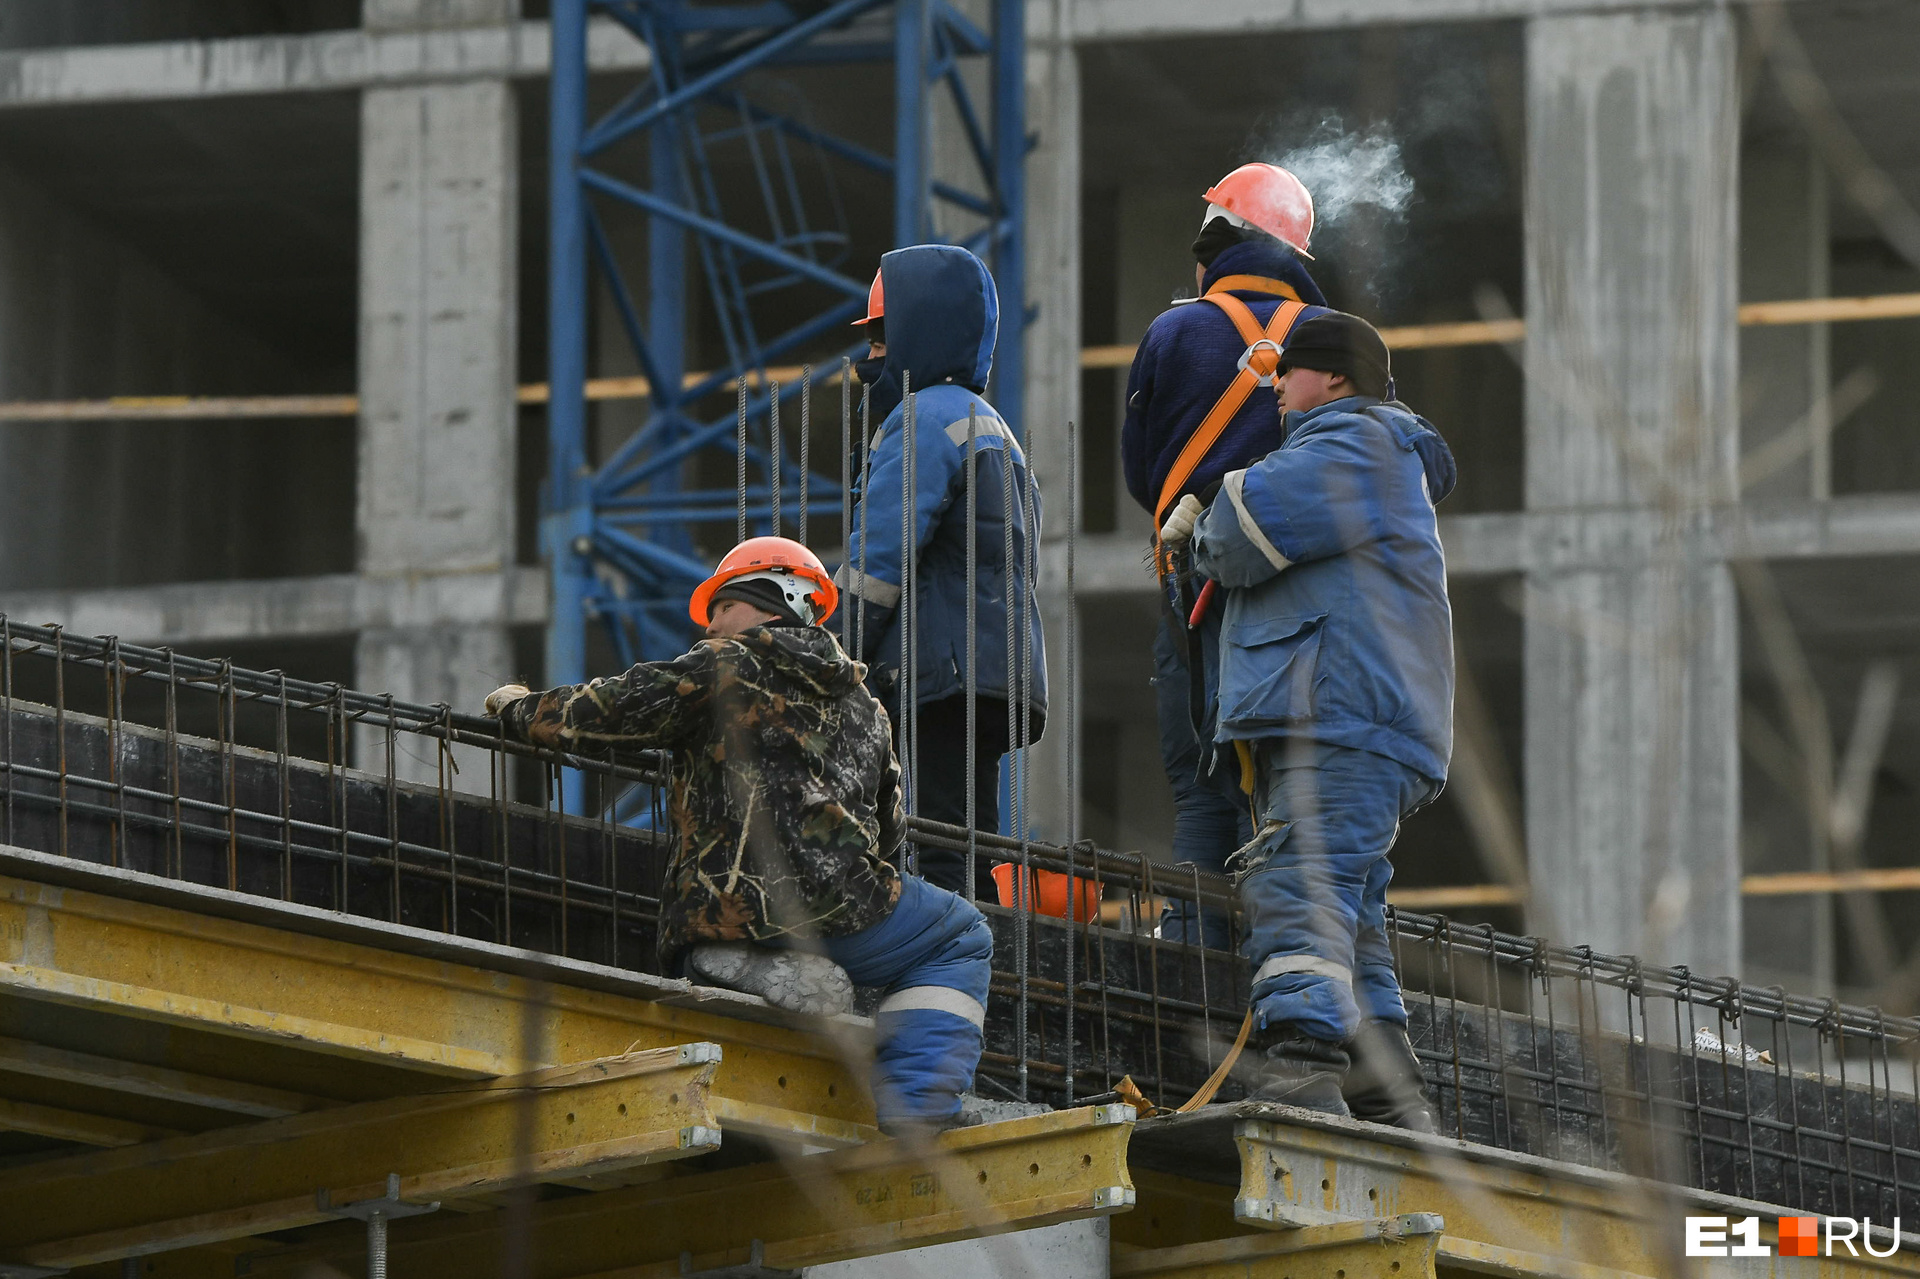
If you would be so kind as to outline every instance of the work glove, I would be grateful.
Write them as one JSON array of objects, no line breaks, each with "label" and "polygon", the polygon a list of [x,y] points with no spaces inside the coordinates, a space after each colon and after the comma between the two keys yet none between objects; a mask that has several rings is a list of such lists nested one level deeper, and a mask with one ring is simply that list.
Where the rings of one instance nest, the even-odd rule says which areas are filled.
[{"label": "work glove", "polygon": [[1160,539],[1163,544],[1183,544],[1191,539],[1196,522],[1206,509],[1200,498],[1191,493],[1182,497],[1161,528]]},{"label": "work glove", "polygon": [[486,697],[483,706],[483,712],[487,717],[498,718],[505,707],[510,703],[530,695],[531,690],[524,685],[516,684],[507,684],[496,689]]}]

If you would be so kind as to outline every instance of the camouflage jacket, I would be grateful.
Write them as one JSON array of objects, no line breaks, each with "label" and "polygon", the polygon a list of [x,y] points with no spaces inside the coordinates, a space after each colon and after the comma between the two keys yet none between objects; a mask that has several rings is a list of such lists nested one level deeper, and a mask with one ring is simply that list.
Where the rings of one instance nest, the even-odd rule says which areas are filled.
[{"label": "camouflage jacket", "polygon": [[890,914],[900,889],[892,859],[904,836],[900,778],[886,713],[864,686],[865,668],[846,655],[830,632],[819,627],[762,626],[728,639],[703,639],[678,660],[638,664],[619,676],[530,695],[504,707],[500,717],[510,733],[537,745],[672,750],[670,810],[676,838],[661,893],[660,955],[669,968],[683,949],[700,941],[846,935],[872,927]]}]

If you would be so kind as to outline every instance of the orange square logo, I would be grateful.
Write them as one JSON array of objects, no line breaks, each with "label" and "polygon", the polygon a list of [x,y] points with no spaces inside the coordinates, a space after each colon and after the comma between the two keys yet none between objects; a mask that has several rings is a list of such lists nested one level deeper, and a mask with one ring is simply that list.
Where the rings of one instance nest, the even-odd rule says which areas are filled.
[{"label": "orange square logo", "polygon": [[1820,1217],[1783,1217],[1778,1220],[1778,1254],[1782,1256],[1794,1256],[1809,1257],[1818,1255],[1819,1227]]}]

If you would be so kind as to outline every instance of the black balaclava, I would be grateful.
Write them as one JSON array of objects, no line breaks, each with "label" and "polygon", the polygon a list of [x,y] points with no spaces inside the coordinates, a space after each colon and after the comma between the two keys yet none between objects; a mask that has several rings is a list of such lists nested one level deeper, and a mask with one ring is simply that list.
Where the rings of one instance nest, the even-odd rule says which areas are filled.
[{"label": "black balaclava", "polygon": [[1225,217],[1215,217],[1205,222],[1192,244],[1191,251],[1201,266],[1210,268],[1217,257],[1229,247],[1259,237],[1266,237],[1264,232],[1238,226]]},{"label": "black balaclava", "polygon": [[[868,357],[854,362],[853,368],[856,379],[864,386],[873,387],[878,385],[885,366],[885,355]],[[885,345],[884,317],[874,317],[866,326],[866,334],[869,345]]]},{"label": "black balaclava", "polygon": [[776,583],[766,579],[734,580],[721,586],[711,596],[710,606],[724,600],[739,600],[765,612],[775,615],[776,620],[765,625],[805,625],[789,605],[784,594]]}]

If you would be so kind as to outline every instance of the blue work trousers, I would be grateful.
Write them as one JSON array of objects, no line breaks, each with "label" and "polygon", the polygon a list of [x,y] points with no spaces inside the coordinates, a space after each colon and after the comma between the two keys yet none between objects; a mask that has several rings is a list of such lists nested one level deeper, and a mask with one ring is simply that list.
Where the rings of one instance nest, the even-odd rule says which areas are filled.
[{"label": "blue work trousers", "polygon": [[1319,1040],[1344,1043],[1366,1018],[1404,1025],[1407,1020],[1385,924],[1386,891],[1393,872],[1388,858],[1401,818],[1437,796],[1441,784],[1383,755],[1299,739],[1270,739],[1256,745],[1256,798],[1260,824],[1254,841],[1235,858],[1247,934],[1243,951],[1254,971],[1252,999],[1261,1028],[1291,1027]]},{"label": "blue work trousers", "polygon": [[848,936],[822,939],[822,949],[857,985],[883,988],[885,993],[876,1013],[877,1045],[872,1080],[876,1111],[882,1124],[900,1121],[933,1123],[950,1118],[960,1110],[960,1094],[971,1086],[982,1050],[985,1009],[991,974],[992,936],[983,914],[959,895],[905,874],[900,899],[892,913],[878,925]]},{"label": "blue work trousers", "polygon": [[[1175,809],[1171,859],[1176,863],[1191,863],[1206,871],[1223,874],[1228,857],[1253,837],[1247,797],[1238,791],[1237,770],[1230,767],[1217,776],[1203,775],[1203,749],[1193,727],[1189,668],[1172,633],[1173,620],[1163,613],[1154,641],[1155,673],[1153,677],[1163,766],[1174,795]],[[1197,927],[1195,904],[1171,899],[1162,912],[1159,935],[1163,939],[1225,949],[1229,944],[1229,921],[1223,912],[1207,911]],[[1195,635],[1193,643],[1209,642],[1201,635]]]}]

